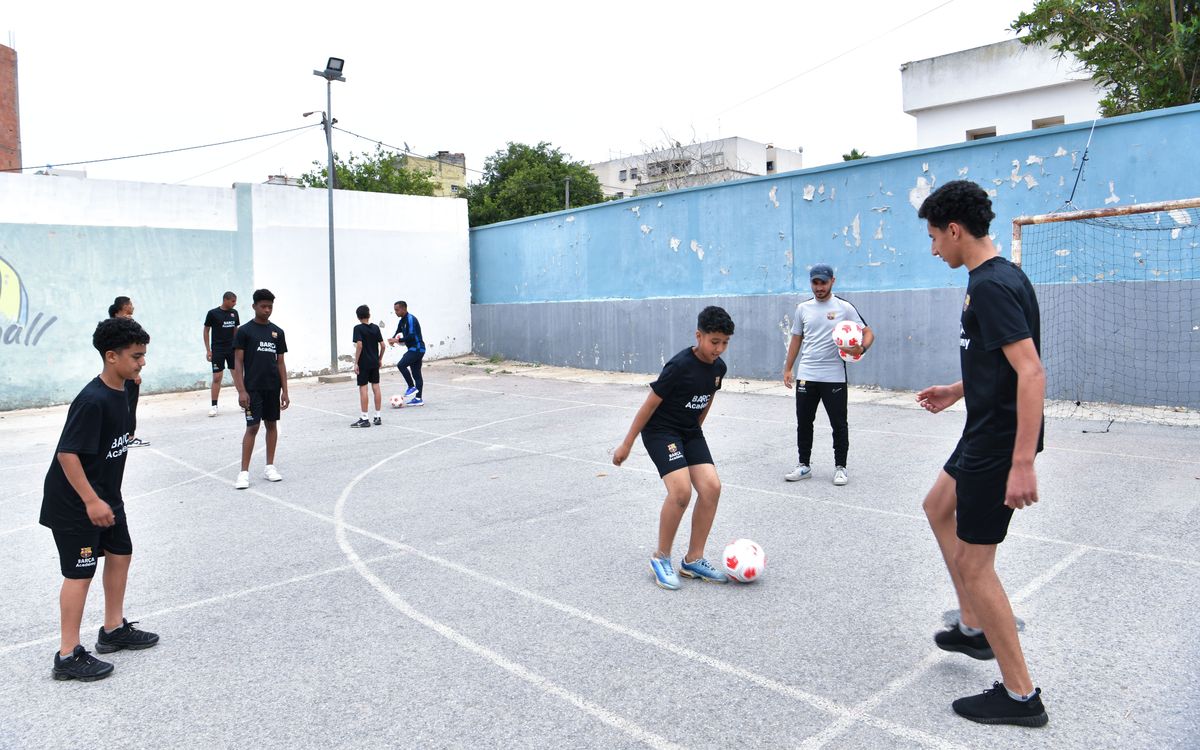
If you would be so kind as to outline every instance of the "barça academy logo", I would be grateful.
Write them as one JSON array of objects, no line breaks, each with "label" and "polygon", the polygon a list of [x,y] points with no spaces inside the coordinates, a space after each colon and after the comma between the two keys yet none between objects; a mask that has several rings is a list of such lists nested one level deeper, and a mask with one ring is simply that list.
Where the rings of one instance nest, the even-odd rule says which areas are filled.
[{"label": "bar\u00e7a academy logo", "polygon": [[43,335],[57,319],[56,315],[44,320],[45,316],[40,312],[30,321],[30,312],[27,292],[16,269],[4,259],[0,257],[0,342],[7,345],[37,346]]}]

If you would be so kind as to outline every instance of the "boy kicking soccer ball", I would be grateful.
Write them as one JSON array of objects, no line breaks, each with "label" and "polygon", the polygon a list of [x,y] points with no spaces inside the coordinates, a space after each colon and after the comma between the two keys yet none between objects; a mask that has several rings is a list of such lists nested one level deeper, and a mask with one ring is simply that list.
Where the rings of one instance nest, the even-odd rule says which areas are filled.
[{"label": "boy kicking soccer ball", "polygon": [[152,647],[159,641],[158,635],[137,629],[124,618],[123,601],[133,551],[121,492],[129,435],[130,410],[126,396],[127,382],[137,377],[143,367],[149,337],[139,324],[127,317],[113,317],[99,323],[93,335],[93,344],[103,359],[103,370],[72,401],[45,483],[39,523],[51,529],[58,549],[63,580],[60,595],[60,647],[54,658],[52,676],[57,680],[95,681],[111,675],[114,665],[97,659],[80,644],[80,630],[87,594],[100,556],[105,557],[103,576],[105,612],[104,625],[99,632],[95,650],[101,653]]},{"label": "boy kicking soccer ball", "polygon": [[659,586],[673,591],[681,585],[670,558],[674,538],[690,501],[693,487],[696,491],[696,506],[693,511],[691,534],[687,552],[681,560],[680,573],[684,576],[714,583],[725,583],[728,577],[705,559],[704,550],[715,516],[721,489],[721,484],[701,428],[728,368],[720,357],[734,332],[734,322],[723,308],[711,306],[701,311],[698,317],[695,346],[683,350],[667,362],[636,415],[624,440],[614,451],[613,463],[619,467],[626,459],[639,432],[645,449],[657,467],[667,492],[660,514],[658,546],[649,564]]}]

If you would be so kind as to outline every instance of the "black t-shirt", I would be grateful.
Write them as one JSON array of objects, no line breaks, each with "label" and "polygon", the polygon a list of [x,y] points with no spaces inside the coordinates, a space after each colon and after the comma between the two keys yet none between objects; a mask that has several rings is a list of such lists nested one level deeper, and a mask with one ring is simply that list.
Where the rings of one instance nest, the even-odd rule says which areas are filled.
[{"label": "black t-shirt", "polygon": [[231,352],[233,348],[235,331],[240,324],[239,312],[234,308],[227,310],[218,307],[208,311],[205,319],[204,326],[212,329],[210,336],[211,347],[213,351],[226,353]]},{"label": "black t-shirt", "polygon": [[379,345],[383,340],[382,332],[375,323],[358,323],[353,330],[353,342],[363,342],[358,364],[361,370],[369,370],[380,367],[379,352]]},{"label": "black t-shirt", "polygon": [[278,366],[278,356],[287,352],[284,330],[272,323],[262,324],[252,320],[238,328],[233,348],[244,350],[244,363],[243,380],[244,388],[248,391],[281,389],[281,384]]},{"label": "black t-shirt", "polygon": [[720,387],[727,370],[726,364],[719,356],[712,365],[702,362],[689,347],[680,352],[667,362],[657,380],[650,384],[651,390],[663,400],[647,422],[644,432],[674,432],[700,429],[699,417],[715,393]]},{"label": "black t-shirt", "polygon": [[[1017,376],[1001,349],[1004,345],[1031,338],[1040,356],[1040,312],[1034,289],[1025,274],[1015,264],[1001,257],[993,257],[970,272],[961,320],[960,358],[967,417],[964,429],[964,450],[982,454],[1012,454],[1017,428]],[[1042,450],[1042,438],[1039,434],[1037,451]]]},{"label": "black t-shirt", "polygon": [[124,520],[124,509],[121,488],[126,457],[129,421],[129,409],[125,391],[111,389],[97,376],[84,387],[71,404],[53,459],[44,481],[44,491],[39,523],[55,530],[74,531],[95,530],[82,499],[68,481],[57,456],[59,452],[76,454],[80,460],[86,477],[98,496],[110,505],[117,519]]}]

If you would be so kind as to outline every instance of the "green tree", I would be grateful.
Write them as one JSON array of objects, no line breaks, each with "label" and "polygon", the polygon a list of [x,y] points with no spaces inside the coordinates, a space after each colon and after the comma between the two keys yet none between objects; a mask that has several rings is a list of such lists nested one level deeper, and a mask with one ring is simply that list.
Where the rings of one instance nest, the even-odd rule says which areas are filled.
[{"label": "green tree", "polygon": [[869,155],[865,153],[860,153],[855,147],[850,152],[842,155],[843,161],[849,161],[869,158]]},{"label": "green tree", "polygon": [[1015,31],[1029,33],[1021,39],[1025,44],[1046,44],[1061,55],[1072,54],[1090,70],[1099,83],[1111,88],[1101,103],[1101,114],[1106,117],[1190,103],[1200,101],[1200,0],[1038,0],[1031,11],[1020,14],[1010,27]]},{"label": "green tree", "polygon": [[598,179],[582,162],[570,161],[569,156],[545,141],[534,146],[510,142],[505,149],[499,150],[485,160],[483,178],[459,194],[468,199],[469,226],[476,226],[560,210],[565,207],[566,182],[569,178],[570,206],[575,207],[602,202],[604,198]]},{"label": "green tree", "polygon": [[[377,144],[374,154],[353,154],[344,162],[338,154],[334,153],[335,189],[430,196],[434,195],[437,183],[432,180],[432,172],[407,168],[407,156],[383,148]],[[327,188],[327,164],[314,160],[315,169],[300,176],[299,180],[306,187]]]}]

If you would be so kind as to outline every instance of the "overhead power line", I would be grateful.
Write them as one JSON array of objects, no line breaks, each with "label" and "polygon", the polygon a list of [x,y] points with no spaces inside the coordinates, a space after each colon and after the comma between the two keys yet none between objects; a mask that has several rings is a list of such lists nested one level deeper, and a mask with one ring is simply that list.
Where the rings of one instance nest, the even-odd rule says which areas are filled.
[{"label": "overhead power line", "polygon": [[319,122],[294,128],[257,135],[218,142],[145,153],[121,156],[60,163],[56,162],[43,165],[4,169],[0,171],[17,172],[32,169],[79,166],[100,163],[164,155],[219,146],[242,142],[274,136],[322,126]]}]

